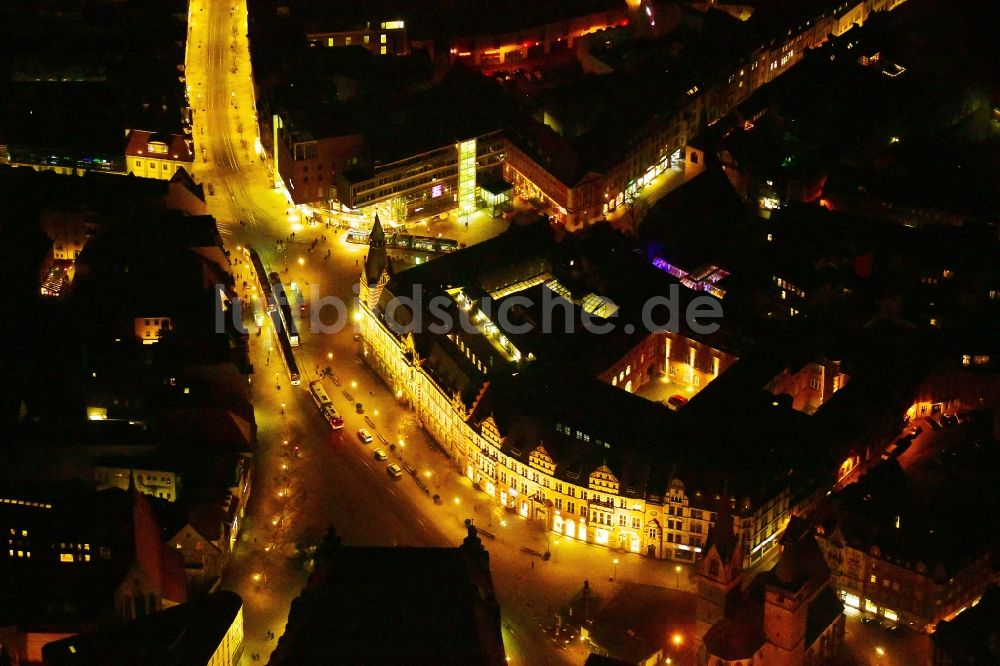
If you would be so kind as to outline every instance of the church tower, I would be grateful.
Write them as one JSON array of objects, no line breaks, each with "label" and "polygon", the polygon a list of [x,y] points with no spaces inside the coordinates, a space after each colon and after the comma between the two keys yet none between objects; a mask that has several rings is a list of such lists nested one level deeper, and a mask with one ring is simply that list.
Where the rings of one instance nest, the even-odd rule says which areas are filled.
[{"label": "church tower", "polygon": [[715,523],[709,533],[704,553],[698,565],[697,577],[696,632],[699,642],[714,624],[724,618],[728,609],[741,592],[742,566],[742,555],[734,529],[734,524],[731,503],[728,492],[723,491]]},{"label": "church tower", "polygon": [[369,249],[360,278],[360,299],[373,311],[379,300],[383,288],[388,281],[391,271],[391,262],[387,255],[385,233],[376,212],[374,223],[369,236]]}]

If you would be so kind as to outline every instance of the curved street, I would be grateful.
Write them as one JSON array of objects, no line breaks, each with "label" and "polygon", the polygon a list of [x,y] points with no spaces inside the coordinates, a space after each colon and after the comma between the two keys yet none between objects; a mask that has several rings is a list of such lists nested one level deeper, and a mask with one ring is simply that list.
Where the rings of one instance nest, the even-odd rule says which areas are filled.
[{"label": "curved street", "polygon": [[[305,553],[332,523],[346,545],[446,547],[458,545],[465,535],[463,521],[469,518],[495,538],[484,536],[502,614],[505,647],[511,664],[582,663],[588,653],[579,642],[558,646],[542,631],[555,623],[557,610],[570,602],[588,580],[595,600],[611,598],[615,586],[630,580],[689,589],[689,572],[658,562],[558,538],[515,516],[500,513],[486,495],[474,489],[423,431],[414,414],[402,406],[361,360],[348,312],[327,308],[302,312],[301,345],[295,350],[303,385],[292,387],[268,328],[259,333],[251,326],[252,395],[258,427],[255,474],[248,513],[223,585],[243,595],[247,665],[255,653],[265,663],[284,627],[290,604],[306,580]],[[318,225],[302,225],[258,153],[257,128],[248,52],[246,3],[229,0],[192,0],[187,62],[189,96],[195,112],[196,178],[205,184],[210,213],[215,216],[232,259],[237,285],[248,282],[243,298],[252,298],[253,275],[240,250],[248,243],[258,249],[268,269],[281,272],[284,283],[296,283],[310,304],[330,295],[352,304],[366,248],[345,242],[344,233]],[[343,430],[334,433],[322,420],[308,392],[308,381],[319,379],[347,421]],[[500,232],[502,221],[476,220],[470,229],[440,222],[429,230],[471,243]],[[392,461],[413,471],[393,480],[384,469]],[[311,332],[310,317],[339,329],[333,333]],[[354,433],[364,427],[376,434],[374,443],[364,446]],[[521,548],[536,552],[550,549],[553,558],[545,562]],[[390,459],[382,463],[373,457],[375,448],[383,448]],[[391,636],[393,609],[387,609],[386,632]]]}]

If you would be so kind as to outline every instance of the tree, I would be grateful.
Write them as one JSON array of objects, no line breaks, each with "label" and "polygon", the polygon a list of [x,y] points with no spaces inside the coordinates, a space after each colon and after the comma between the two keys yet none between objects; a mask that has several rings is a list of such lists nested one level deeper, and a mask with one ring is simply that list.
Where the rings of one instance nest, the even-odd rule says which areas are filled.
[{"label": "tree", "polygon": [[640,196],[637,188],[628,187],[624,193],[622,205],[625,211],[621,218],[623,222],[623,232],[631,234],[635,234],[638,226],[644,217],[647,210],[647,205],[644,199]]}]

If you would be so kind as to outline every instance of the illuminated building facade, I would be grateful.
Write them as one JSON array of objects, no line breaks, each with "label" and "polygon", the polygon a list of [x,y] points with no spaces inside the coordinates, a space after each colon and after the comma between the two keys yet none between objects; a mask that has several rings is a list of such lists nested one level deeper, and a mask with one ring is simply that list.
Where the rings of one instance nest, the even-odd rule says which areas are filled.
[{"label": "illuminated building facade", "polygon": [[990,538],[969,539],[967,530],[974,529],[985,536],[996,532],[996,520],[988,511],[976,516],[976,508],[996,504],[995,485],[990,485],[999,460],[994,451],[967,442],[953,451],[949,470],[937,465],[939,477],[921,475],[921,470],[909,466],[905,472],[895,459],[887,460],[827,498],[817,513],[815,531],[832,573],[832,581],[845,605],[859,612],[921,631],[930,631],[937,622],[950,619],[976,603],[989,584],[997,581],[995,546]]},{"label": "illuminated building facade", "polygon": [[359,162],[364,147],[362,134],[356,133],[335,134],[327,136],[319,136],[314,132],[302,129],[287,115],[275,114],[272,119],[270,151],[273,157],[272,172],[277,182],[282,182],[295,204],[328,208],[336,197],[335,181],[337,174],[356,166]]},{"label": "illuminated building facade", "polygon": [[568,17],[560,21],[538,24],[493,34],[485,34],[454,36],[435,48],[446,49],[452,63],[461,63],[478,67],[486,71],[523,66],[526,60],[533,62],[552,54],[572,51],[577,45],[578,40],[592,34],[629,25],[628,9],[625,2],[592,3],[606,5],[603,11]]},{"label": "illuminated building facade", "polygon": [[382,21],[378,28],[372,28],[368,25],[357,29],[349,30],[307,32],[306,38],[310,46],[320,46],[329,48],[359,46],[376,55],[405,55],[409,53],[410,48],[404,21]]},{"label": "illuminated building facade", "polygon": [[478,197],[477,182],[498,174],[504,155],[505,144],[500,132],[493,132],[388,163],[378,164],[369,169],[359,168],[339,174],[337,180],[336,197],[340,204],[351,210],[372,210],[379,206],[397,222],[427,217],[457,209],[464,215],[475,210]]},{"label": "illuminated building facade", "polygon": [[[704,124],[712,124],[748,98],[757,89],[775,79],[802,59],[805,50],[823,44],[831,33],[837,37],[854,25],[863,23],[872,11],[893,9],[901,3],[878,0],[862,0],[829,6],[808,16],[793,12],[789,16],[753,13],[748,21],[764,34],[777,35],[775,39],[762,41],[758,48],[734,58],[726,78],[704,81],[691,78],[691,85],[684,85],[671,108],[631,130],[631,137],[623,137],[610,163],[581,168],[579,156],[569,142],[540,126],[515,129],[508,133],[509,146],[504,171],[505,178],[514,184],[516,192],[541,200],[550,206],[555,217],[571,229],[576,229],[602,217],[635,196],[642,187],[669,167],[680,165],[688,140],[693,139]],[[698,172],[702,166],[693,160],[683,168]]]},{"label": "illuminated building facade", "polygon": [[[543,222],[394,275],[377,242],[372,246],[362,278],[358,317],[365,359],[417,416],[462,474],[512,515],[544,524],[550,532],[578,540],[658,558],[693,562],[703,550],[707,533],[716,520],[716,499],[723,490],[715,475],[705,476],[699,465],[678,462],[687,455],[670,442],[686,428],[728,452],[729,425],[713,435],[704,420],[727,421],[726,412],[740,413],[741,427],[753,433],[752,418],[776,419],[790,438],[810,417],[791,409],[779,408],[769,392],[742,391],[769,407],[726,409],[732,389],[721,389],[710,416],[693,407],[720,377],[732,376],[741,365],[722,337],[699,337],[690,332],[662,332],[596,339],[579,330],[563,346],[549,347],[545,336],[522,336],[504,329],[485,307],[484,292],[498,302],[515,295],[539,301],[554,293],[580,310],[609,313],[606,302],[591,294],[580,297],[567,289],[548,228]],[[748,568],[772,551],[793,507],[793,490],[785,467],[782,474],[734,488],[741,562]],[[394,331],[385,313],[395,312],[394,295],[410,295],[414,288],[425,298],[446,297],[449,312],[472,321],[475,329],[436,334]],[[677,410],[665,403],[673,390],[692,397],[692,403]],[[549,382],[577,387],[575,391],[550,390]],[[537,322],[537,314],[529,307],[523,317]],[[558,379],[571,368],[582,375]],[[689,472],[671,474],[675,462]],[[594,243],[605,247],[611,242],[602,238]]]},{"label": "illuminated building facade", "polygon": [[140,177],[164,180],[171,180],[179,169],[183,168],[189,173],[193,172],[194,153],[192,140],[176,134],[158,134],[141,130],[131,130],[125,152],[126,173]]}]

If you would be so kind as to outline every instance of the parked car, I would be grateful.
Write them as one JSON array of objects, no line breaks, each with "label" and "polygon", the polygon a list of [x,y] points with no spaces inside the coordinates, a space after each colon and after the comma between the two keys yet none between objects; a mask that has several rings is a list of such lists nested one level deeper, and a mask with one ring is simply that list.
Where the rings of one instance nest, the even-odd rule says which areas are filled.
[{"label": "parked car", "polygon": [[922,427],[918,425],[910,429],[909,433],[911,437],[916,437],[920,435],[923,431]]},{"label": "parked car", "polygon": [[941,422],[936,418],[932,416],[928,416],[930,417],[926,417],[926,420],[933,430],[941,430],[942,428]]},{"label": "parked car", "polygon": [[877,618],[870,616],[865,615],[861,619],[861,623],[866,625],[869,624],[875,623],[878,621]]},{"label": "parked car", "polygon": [[361,442],[365,444],[369,444],[373,442],[373,437],[371,433],[366,429],[363,428],[357,431],[357,435]]},{"label": "parked car", "polygon": [[374,458],[379,461],[385,461],[388,457],[386,453],[383,449],[379,448],[374,451]]},{"label": "parked car", "polygon": [[400,466],[394,463],[387,466],[387,471],[392,477],[397,479],[401,477],[403,472]]},{"label": "parked car", "polygon": [[953,414],[946,414],[941,417],[942,424],[948,426],[953,426],[958,424],[958,418]]},{"label": "parked car", "polygon": [[888,460],[896,455],[896,452],[899,447],[898,443],[891,443],[884,451],[881,456],[881,460]]},{"label": "parked car", "polygon": [[912,439],[908,438],[904,438],[897,441],[897,445],[894,454],[897,457],[907,450],[912,444]]},{"label": "parked car", "polygon": [[688,402],[688,398],[680,394],[676,394],[669,397],[667,401],[668,406],[673,407],[675,410],[683,406]]},{"label": "parked car", "polygon": [[900,625],[898,624],[886,622],[881,622],[880,626],[886,633],[893,634],[898,634],[900,631]]}]

